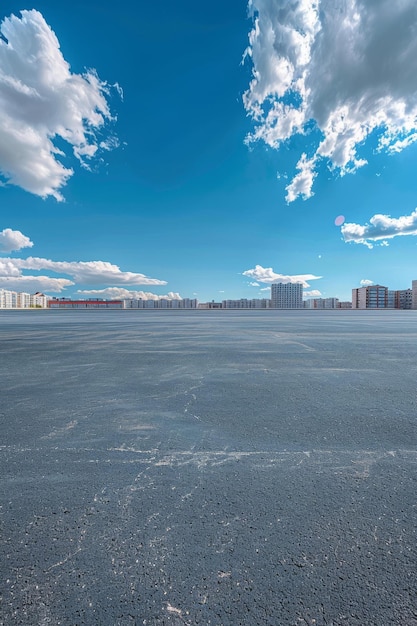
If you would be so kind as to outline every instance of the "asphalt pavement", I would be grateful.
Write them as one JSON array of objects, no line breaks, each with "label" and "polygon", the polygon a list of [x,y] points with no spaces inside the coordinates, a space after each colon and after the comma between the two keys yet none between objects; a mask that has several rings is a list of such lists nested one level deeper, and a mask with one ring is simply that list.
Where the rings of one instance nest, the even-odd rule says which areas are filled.
[{"label": "asphalt pavement", "polygon": [[253,312],[203,311],[178,312],[166,311],[13,311],[0,313],[0,499],[1,625],[125,626],[129,625],[296,626],[417,626],[417,311],[267,311]]}]

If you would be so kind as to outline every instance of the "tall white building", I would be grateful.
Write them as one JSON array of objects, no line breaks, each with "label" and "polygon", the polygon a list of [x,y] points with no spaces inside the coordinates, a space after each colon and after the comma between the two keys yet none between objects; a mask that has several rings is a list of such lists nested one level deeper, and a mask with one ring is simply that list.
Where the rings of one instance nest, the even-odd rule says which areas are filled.
[{"label": "tall white building", "polygon": [[271,308],[288,309],[299,309],[303,308],[303,302],[302,291],[303,287],[302,283],[276,283],[271,285]]}]

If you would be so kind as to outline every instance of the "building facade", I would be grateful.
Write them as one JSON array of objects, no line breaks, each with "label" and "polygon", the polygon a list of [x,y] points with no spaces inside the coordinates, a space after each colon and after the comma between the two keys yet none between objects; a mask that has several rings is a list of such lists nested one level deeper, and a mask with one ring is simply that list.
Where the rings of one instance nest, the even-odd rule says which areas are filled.
[{"label": "building facade", "polygon": [[17,292],[8,290],[0,289],[0,309],[17,309],[36,308],[47,308],[49,299],[50,298],[39,292],[32,294],[24,292]]},{"label": "building facade", "polygon": [[197,300],[188,298],[178,299],[174,299],[162,298],[154,300],[152,299],[124,299],[124,308],[129,309],[196,309],[198,304]]},{"label": "building facade", "polygon": [[[389,308],[389,302],[390,304],[388,289],[387,287],[379,285],[371,285],[363,287],[352,289],[352,309],[378,309]],[[394,308],[393,304],[391,308]]]},{"label": "building facade", "polygon": [[311,309],[335,309],[339,308],[339,302],[338,298],[329,297],[331,298],[310,298],[304,301],[304,308]]},{"label": "building facade", "polygon": [[73,300],[65,298],[60,299],[54,298],[49,300],[48,307],[51,309],[72,309],[70,310],[79,309],[83,310],[90,309],[122,309],[124,308],[122,300]]},{"label": "building facade", "polygon": [[412,309],[417,309],[417,280],[413,280],[412,283]]},{"label": "building facade", "polygon": [[406,289],[404,290],[399,290],[395,291],[395,308],[402,309],[413,309],[412,294],[413,294],[412,289]]},{"label": "building facade", "polygon": [[237,300],[222,300],[222,309],[265,309],[270,308],[271,304],[270,299],[249,299],[244,298]]},{"label": "building facade", "polygon": [[303,300],[302,291],[303,287],[302,283],[275,283],[271,285],[271,307],[277,309],[299,309],[303,308]]}]

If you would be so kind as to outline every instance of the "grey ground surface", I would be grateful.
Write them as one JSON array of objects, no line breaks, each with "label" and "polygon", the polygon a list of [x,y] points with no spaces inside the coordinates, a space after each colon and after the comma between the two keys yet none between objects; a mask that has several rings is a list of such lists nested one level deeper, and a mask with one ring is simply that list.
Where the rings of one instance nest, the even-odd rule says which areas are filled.
[{"label": "grey ground surface", "polygon": [[0,407],[1,625],[199,625],[228,626],[417,625],[417,312],[300,311],[230,312],[215,311],[173,312],[122,311],[104,312],[25,311],[0,313]]}]

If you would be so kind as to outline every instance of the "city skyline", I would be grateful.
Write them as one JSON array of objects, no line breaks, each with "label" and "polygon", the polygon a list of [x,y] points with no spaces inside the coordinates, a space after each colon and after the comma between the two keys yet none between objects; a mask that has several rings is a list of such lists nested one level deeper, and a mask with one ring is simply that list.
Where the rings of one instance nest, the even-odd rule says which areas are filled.
[{"label": "city skyline", "polygon": [[138,309],[241,309],[341,309],[377,309],[381,308],[394,309],[417,309],[417,280],[413,280],[411,286],[405,289],[391,289],[386,286],[369,282],[358,288],[352,288],[350,300],[344,301],[334,297],[303,297],[303,286],[302,282],[292,283],[273,283],[270,287],[270,298],[246,298],[215,300],[202,302],[195,298],[182,297],[174,294],[170,296],[158,296],[154,294],[146,296],[110,298],[95,297],[83,298],[51,297],[38,292],[31,294],[24,292],[9,291],[0,288],[0,309],[29,308],[109,308]]},{"label": "city skyline", "polygon": [[284,2],[262,1],[198,4],[184,0],[174,6],[164,0],[159,6],[133,6],[125,0],[117,4],[74,1],[69,11],[50,0],[40,0],[32,10],[15,1],[2,3],[0,49],[0,188],[2,216],[0,223],[0,289],[77,298],[196,298],[200,301],[265,298],[274,282],[303,283],[303,297],[351,299],[351,289],[372,283],[409,289],[415,274],[417,219],[417,192],[414,173],[417,107],[417,59],[411,25],[417,25],[417,8],[413,2],[371,4],[359,1]]}]

